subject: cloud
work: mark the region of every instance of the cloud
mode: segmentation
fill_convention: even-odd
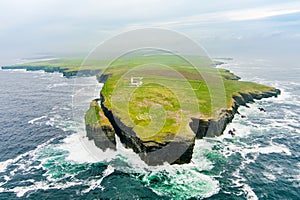
[[[2,46],[0,53],[7,54],[9,49],[10,53],[15,55],[17,51],[22,51],[30,54],[34,52],[51,51],[56,52],[84,51],[92,47],[99,42],[120,32],[136,28],[153,27],[169,28],[178,31],[196,38],[216,40],[214,39],[230,41],[231,39],[243,41],[252,37],[256,34],[261,37],[271,32],[276,38],[278,35],[295,34],[297,38],[300,16],[296,15],[300,12],[300,2],[288,0],[283,3],[277,3],[280,1],[268,0],[230,0],[226,1],[212,0],[208,1],[204,0],[166,0],[162,1],[156,0],[116,0],[112,1],[96,0],[63,0],[0,0],[0,42]],[[286,31],[280,34],[271,31],[281,30],[282,28]],[[292,13],[293,16],[283,17]]]
[[[270,5],[262,7],[258,7],[249,9],[243,8],[231,10],[227,10],[223,11],[223,10],[215,12],[215,11],[203,13],[195,15],[192,15],[170,20],[166,21],[161,21],[148,23],[130,24],[130,27],[133,28],[143,26],[166,27],[171,27],[186,26],[210,23],[238,22],[256,20],[262,20],[268,18],[286,15],[291,14],[300,13],[300,2],[294,2],[292,3],[283,3],[275,5]]]
[[[292,14],[296,13],[300,13],[300,5],[299,3],[295,3],[291,4],[289,3],[287,4],[282,4],[275,6],[266,7],[262,8],[251,9],[238,11],[234,11],[226,13],[225,12],[225,16],[228,20],[235,21],[240,21],[257,20],[284,15]]]

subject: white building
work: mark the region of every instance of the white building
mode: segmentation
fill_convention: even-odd
[[[143,77],[131,77],[130,85],[133,86],[140,86],[144,83],[142,81]]]

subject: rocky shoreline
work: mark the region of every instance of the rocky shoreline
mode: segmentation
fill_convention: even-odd
[[[266,92],[250,93],[240,93],[232,97],[232,105],[230,109],[225,110],[225,109],[220,112],[217,118],[206,120],[202,119],[192,118],[189,125],[195,134],[193,138],[176,138],[166,139],[166,143],[160,143],[153,141],[143,141],[137,136],[132,127],[127,127],[119,118],[114,115],[113,111],[105,107],[105,98],[101,92],[100,107],[110,124],[110,128],[108,129],[103,126],[101,128],[105,135],[111,135],[111,129],[118,136],[126,148],[130,148],[139,155],[142,160],[149,165],[161,165],[165,162],[172,164],[181,164],[190,163],[192,158],[193,150],[195,143],[195,139],[201,139],[204,137],[211,137],[220,136],[224,131],[226,127],[233,119],[238,110],[239,106],[244,106],[248,103],[254,102],[254,100],[259,100],[263,98],[276,97],[280,94],[280,89],[272,89]],[[110,75],[103,76],[97,77],[99,82],[104,83]],[[93,131],[87,125],[87,135],[91,135]]]
[[[192,122],[190,124],[191,129],[193,130],[196,135],[197,140],[198,139],[202,139],[204,137],[211,137],[218,136],[222,135],[227,125],[232,122],[234,116],[239,112],[237,111],[240,106],[246,106],[246,104],[254,102],[255,100],[259,100],[263,98],[276,97],[282,92],[278,89],[274,89],[267,92],[253,93],[239,93],[239,95],[235,96],[232,97],[232,105],[231,109],[221,111],[217,119],[204,120],[200,119],[192,118]]]
[[[105,98],[101,92],[101,98],[94,101],[90,108],[94,109],[98,106],[102,113],[101,118],[105,118],[107,122],[106,124],[86,124],[86,130],[88,139],[93,140],[96,146],[104,151],[107,149],[116,149],[115,135],[117,135],[126,148],[130,148],[139,155],[142,160],[149,165],[161,165],[166,162],[172,164],[182,164],[191,162],[194,147],[196,139],[201,139],[204,137],[211,137],[220,136],[224,131],[226,127],[233,119],[239,107],[263,98],[276,97],[280,94],[280,90],[276,89],[272,89],[266,92],[250,93],[239,93],[232,97],[232,104],[231,108],[220,111],[217,118],[211,119],[191,118],[189,125],[191,129],[195,134],[193,138],[168,138],[162,143],[154,141],[143,141],[137,136],[132,127],[128,127],[118,118],[114,115],[113,111],[104,106]],[[2,69],[24,69],[28,71],[35,71],[42,70],[49,73],[57,72],[62,73],[64,77],[69,78],[77,76],[96,76],[99,83],[105,83],[112,74],[99,75],[100,70],[90,70],[70,71],[66,68],[41,66],[27,66],[3,66]],[[238,80],[241,78],[230,73],[231,77],[223,77],[232,80]]]
[[[106,108],[104,104],[105,99],[103,95],[101,95],[101,108],[111,124],[115,131],[116,135],[120,138],[121,142],[125,145],[126,148],[131,148],[134,152],[139,154],[140,158],[145,161],[149,165],[160,165],[166,162],[173,164],[179,164],[188,163],[191,161],[193,149],[195,142],[195,138],[188,139],[184,138],[178,139],[171,139],[165,143],[160,143],[153,141],[143,141],[137,136],[132,127],[128,127],[122,123],[120,119],[114,115],[112,111]]]
[[[131,148],[134,152],[138,154],[142,160],[149,165],[161,165],[165,162],[173,164],[180,164],[189,163],[192,157],[193,149],[195,142],[195,137],[189,140],[185,138],[181,138],[181,140],[175,140],[164,143],[160,143],[153,141],[143,141],[138,137],[136,135],[132,128],[127,126],[122,123],[120,119],[114,116],[113,112],[105,107],[103,103],[105,100],[103,96],[101,96],[101,101],[94,99],[90,106],[89,113],[93,112],[97,118],[101,119],[98,123],[90,124],[87,121],[87,114],[86,117],[86,130],[87,136],[89,140],[93,140],[96,146],[104,151],[108,149],[116,150],[115,134],[119,137],[122,144],[127,148]],[[101,123],[101,121],[106,120],[109,121],[105,123]]]
[[[77,70],[69,71],[69,69],[68,68],[60,67],[56,67],[50,66],[52,67],[42,66],[31,66],[22,65],[18,66],[2,66],[1,69],[6,70],[18,70],[22,69],[28,71],[44,71],[48,73],[53,73],[55,72],[62,73],[64,77],[69,78],[83,76],[95,76],[101,72],[101,70]]]

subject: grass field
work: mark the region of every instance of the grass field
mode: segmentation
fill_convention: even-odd
[[[196,58],[191,56],[192,64],[185,59],[178,56],[165,55],[163,56],[154,56],[121,58],[104,71],[104,74],[112,74],[105,84],[102,90],[102,94],[105,98],[104,105],[114,113],[127,126],[132,127],[136,134],[144,141],[150,141],[163,142],[185,137],[192,136],[189,126],[189,122],[192,117],[206,119],[215,118],[222,109],[230,109],[233,102],[232,97],[240,93],[254,93],[272,90],[274,88],[250,82],[237,81],[237,76],[225,70],[212,67],[213,63],[203,57]],[[138,78],[142,78],[142,84],[138,86],[131,85],[131,77]]]
[[[104,105],[114,113],[126,126],[131,127],[142,141],[154,141],[162,143],[173,140],[182,138],[193,137],[189,124],[192,117],[204,119],[216,118],[222,109],[230,109],[233,103],[232,97],[240,94],[238,93],[258,93],[273,90],[274,88],[250,82],[238,81],[238,77],[226,70],[213,67],[218,63],[212,61],[206,57],[197,56],[158,55],[142,56],[140,55],[136,56],[125,55],[111,62],[107,60],[87,60],[85,61],[73,59],[60,59],[41,62],[28,63],[26,66],[43,66],[50,69],[57,67],[70,72],[84,70],[102,70],[104,74],[112,74],[105,84],[101,92],[105,99]],[[93,102],[86,116],[86,123],[91,125],[97,123],[101,125],[109,123],[105,117],[99,106]],[[132,78],[141,82],[140,86],[136,86],[132,83]]]

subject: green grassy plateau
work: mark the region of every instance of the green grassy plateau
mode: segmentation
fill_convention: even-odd
[[[233,96],[238,96],[242,93],[257,93],[266,92],[276,89],[274,88],[250,82],[238,81],[238,77],[226,70],[215,68],[210,60],[204,57],[198,57],[188,56],[182,57],[171,55],[155,55],[153,56],[144,56],[120,58],[113,63],[102,73],[112,75],[105,84],[101,93],[105,99],[104,106],[113,112],[126,126],[131,127],[140,139],[145,142],[152,141],[162,143],[173,140],[178,140],[185,138],[193,137],[193,133],[189,127],[189,123],[192,117],[196,118],[207,119],[216,118],[222,109],[231,109],[233,105]],[[133,82],[141,81],[140,86],[133,86],[131,78],[135,78]]]
[[[106,82],[101,92],[105,100],[104,105],[107,109],[112,111],[115,117],[118,117],[122,123],[129,127],[132,127],[137,136],[144,142],[153,141],[160,143],[173,140],[177,140],[181,138],[194,137],[194,135],[189,127],[189,123],[192,117],[202,119],[209,119],[216,118],[222,109],[231,109],[233,105],[233,96],[238,96],[242,93],[260,93],[274,90],[274,88],[252,82],[238,81],[238,77],[226,70],[217,68],[214,65],[219,63],[210,61],[207,57],[164,55],[153,55],[151,56],[124,56],[112,62],[97,60],[91,60],[85,61],[82,65],[82,60],[61,59],[17,65],[16,67],[24,66],[33,67],[43,67],[50,70],[57,68],[62,69],[67,72],[86,70],[102,70],[104,75],[109,74],[111,75]],[[110,123],[97,103],[92,102],[91,107],[86,116],[86,123],[91,125],[97,123],[101,125]],[[131,83],[136,83],[140,81],[140,85],[136,86]]]

